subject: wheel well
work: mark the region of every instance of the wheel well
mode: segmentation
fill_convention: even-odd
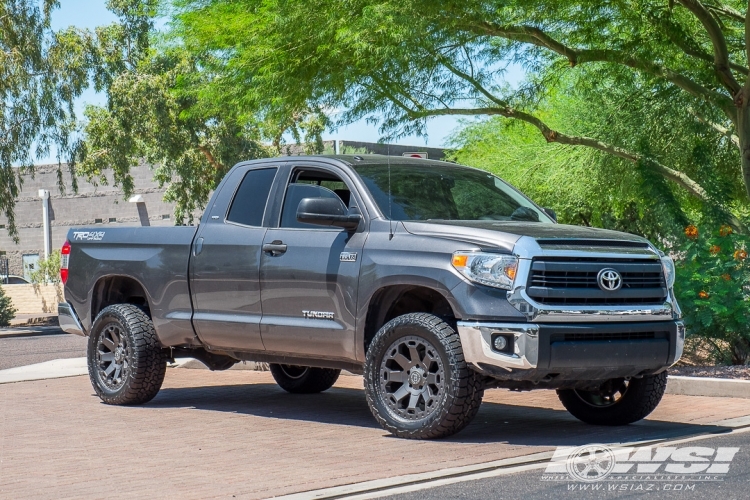
[[[407,285],[399,285],[381,288],[375,293],[370,301],[366,318],[364,337],[364,348],[366,353],[370,343],[379,329],[386,323],[394,318],[408,313],[421,312],[431,313],[442,318],[456,328],[456,317],[447,299],[441,294],[435,290],[427,287]]]
[[[103,278],[96,283],[92,297],[92,303],[91,307],[92,317],[92,322],[101,311],[110,305],[124,303],[136,305],[140,308],[151,318],[150,308],[146,293],[144,289],[139,282],[132,278],[121,276],[114,276]]]

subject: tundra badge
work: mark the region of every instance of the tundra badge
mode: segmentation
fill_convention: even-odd
[[[341,252],[340,257],[340,261],[343,262],[356,262],[357,258],[357,253],[355,252]]]
[[[303,317],[309,319],[334,319],[334,312],[328,312],[314,311],[302,310]]]

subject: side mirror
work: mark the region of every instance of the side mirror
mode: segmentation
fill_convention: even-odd
[[[330,198],[304,198],[299,203],[296,216],[299,222],[324,226],[337,226],[351,231],[357,228],[361,219],[361,215],[357,214],[348,214],[347,209],[341,200]]]
[[[557,222],[557,218],[556,213],[554,209],[550,208],[543,207],[542,209],[548,216],[552,218],[554,222]]]

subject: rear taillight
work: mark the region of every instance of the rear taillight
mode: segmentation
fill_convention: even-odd
[[[62,283],[65,284],[68,278],[68,272],[69,260],[71,249],[69,242],[67,240],[64,244],[61,249],[61,253],[60,274]]]

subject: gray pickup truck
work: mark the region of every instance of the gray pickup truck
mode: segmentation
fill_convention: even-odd
[[[197,227],[72,228],[63,249],[62,274],[66,302],[59,305],[60,324],[65,331],[88,336],[88,370],[95,392],[108,404],[143,404],[156,396],[164,379],[167,362],[175,357],[192,357],[219,371],[241,361],[267,362],[278,385],[292,393],[318,393],[333,386],[342,369],[364,374],[365,393],[374,417],[387,431],[404,438],[438,438],[460,431],[476,416],[485,389],[498,387],[513,390],[554,389],[569,412],[586,423],[621,426],[642,419],[658,405],[666,386],[666,369],[682,355],[685,331],[673,292],[673,261],[642,237],[612,231],[556,224],[554,211],[539,207],[504,181],[484,171],[445,162],[371,155],[274,158],[237,164],[217,188]]]

